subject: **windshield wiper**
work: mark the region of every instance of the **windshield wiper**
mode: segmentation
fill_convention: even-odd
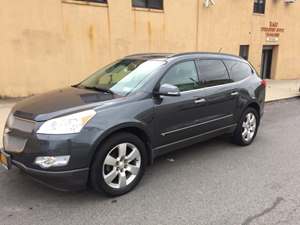
[[[101,87],[93,86],[80,86],[78,87],[83,87],[83,88],[97,91],[104,92],[114,95],[115,93],[109,89]]]

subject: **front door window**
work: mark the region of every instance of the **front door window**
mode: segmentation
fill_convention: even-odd
[[[170,84],[178,87],[180,91],[187,91],[200,88],[199,87],[199,80],[198,78],[196,66],[194,61],[187,61],[185,62],[179,63],[172,67],[166,74],[161,81],[160,84]]]

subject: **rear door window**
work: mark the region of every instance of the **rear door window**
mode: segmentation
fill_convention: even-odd
[[[229,73],[231,79],[235,82],[242,80],[252,75],[253,73],[253,72],[250,66],[246,63],[238,61],[232,60],[224,60],[224,62],[226,65],[228,69]]]
[[[208,59],[210,60],[200,60],[198,61],[200,76],[200,86],[203,87],[208,87],[220,85],[228,83],[232,82],[231,81],[228,74],[227,70],[224,64],[221,60],[213,60]]]

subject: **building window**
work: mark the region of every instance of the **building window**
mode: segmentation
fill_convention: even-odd
[[[90,2],[99,3],[105,3],[106,5],[107,1],[108,0],[75,0],[78,1]]]
[[[132,0],[132,6],[134,7],[147,8],[154,9],[158,9],[162,10],[163,8],[163,0]]]
[[[265,8],[266,0],[254,0],[254,13],[264,14],[265,12]]]
[[[249,54],[249,45],[240,45],[240,47],[239,56],[245,59],[246,60],[248,60]]]

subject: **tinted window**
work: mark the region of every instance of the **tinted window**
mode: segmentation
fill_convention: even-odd
[[[170,69],[166,74],[161,81],[161,84],[165,84],[165,83],[174,85],[178,87],[180,91],[186,91],[199,88],[199,81],[196,68],[194,61],[186,61],[188,62],[184,62],[177,64]]]
[[[135,7],[149,8],[156,9],[163,9],[163,0],[132,0],[132,6]]]
[[[230,82],[228,74],[225,66],[223,62],[219,60],[200,60],[199,63],[200,79],[200,83],[201,87],[207,87],[224,84]]]
[[[230,76],[231,79],[236,82],[242,80],[246,78],[252,74],[252,70],[250,66],[247,64],[242,62],[231,60],[228,60],[224,61],[228,69]]]

